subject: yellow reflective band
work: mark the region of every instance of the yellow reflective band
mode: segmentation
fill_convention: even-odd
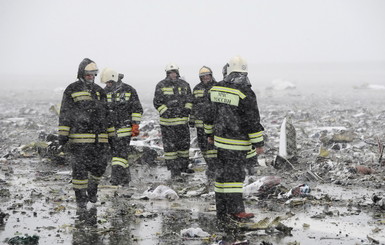
[[[206,134],[212,134],[213,132],[213,125],[204,124],[204,130]]]
[[[249,134],[249,138],[257,138],[263,136],[263,131],[258,132]]]
[[[204,90],[195,90],[193,93],[196,98],[201,97],[205,96],[204,95]]]
[[[72,184],[72,188],[75,189],[87,189],[88,188],[88,184],[86,185],[82,185]]]
[[[125,93],[125,100],[128,101],[130,99],[131,95],[131,93]]]
[[[112,95],[113,94],[109,93],[107,95],[107,102],[112,102]]]
[[[264,140],[263,135],[263,131],[259,131],[259,132],[249,134],[250,142],[253,143],[258,143],[263,141]]]
[[[88,184],[88,179],[79,180],[77,179],[72,179],[72,183],[75,184]]]
[[[161,89],[165,95],[170,95],[174,94],[174,92],[173,87],[163,87],[165,88],[161,88]]]
[[[218,136],[214,136],[214,140],[219,142],[222,143],[228,144],[241,145],[250,145],[250,141],[248,140],[229,139],[220,137]]]
[[[129,165],[127,160],[123,158],[115,157],[112,158],[112,162],[111,164],[112,166],[117,165],[124,167],[122,168],[127,168]]]
[[[236,106],[240,105],[239,104],[239,96],[237,95],[225,92],[222,92],[214,91],[210,93],[210,98],[212,102],[220,103]]]
[[[187,124],[188,122],[188,117],[178,118],[162,118],[161,116],[160,120],[160,124],[162,125],[169,126],[176,125],[180,125]]]
[[[215,141],[214,144],[216,147],[224,149],[232,150],[249,151],[251,148],[251,144],[248,146],[231,145],[219,143],[220,142]]]
[[[195,122],[195,127],[203,128],[204,127],[203,120],[200,120],[196,119]]]
[[[141,121],[142,117],[142,114],[140,113],[132,113],[132,120],[135,121]]]
[[[84,189],[88,188],[88,179],[82,180],[72,179],[72,187],[75,189]]]
[[[186,151],[179,151],[177,152],[179,157],[189,157],[189,150],[184,150]]]
[[[70,134],[69,137],[69,142],[74,143],[94,143],[95,141],[96,135],[94,134]]]
[[[168,109],[166,105],[162,104],[164,105],[162,105],[159,107],[157,108],[159,109],[157,109],[160,115],[161,115]]]
[[[167,160],[172,160],[177,159],[178,152],[165,152],[164,154],[164,158]]]
[[[255,138],[250,139],[250,142],[253,143],[258,143],[263,141],[264,140],[263,136],[259,136],[261,137]]]
[[[206,158],[217,158],[217,150],[208,150],[203,153]]]
[[[257,155],[256,150],[254,149],[252,149],[247,153],[246,158],[247,159],[248,159]]]
[[[101,175],[100,177],[92,175],[91,173],[89,176],[89,179],[96,180],[96,181],[100,181],[102,179]]]
[[[191,103],[186,103],[185,106],[185,108],[190,109],[192,109],[193,104]]]
[[[131,134],[132,128],[130,127],[128,128],[121,128],[116,131],[117,138],[118,137],[124,137],[131,136]]]
[[[214,190],[215,192],[220,193],[243,193],[243,188],[219,188],[215,187]]]
[[[63,136],[67,136],[69,135],[70,127],[66,126],[59,126],[58,129],[58,134]]]
[[[97,98],[99,101],[100,99],[100,92],[96,92]]]
[[[239,90],[226,87],[218,86],[213,86],[210,91],[215,91],[231,93],[238,95],[241,99],[243,99],[247,96],[244,94]]]
[[[243,184],[242,182],[224,183],[215,182],[215,186],[214,191],[220,193],[242,193],[243,191]]]
[[[108,135],[109,137],[113,137],[116,136],[115,133],[115,127],[111,127],[107,129]]]
[[[72,94],[71,95],[74,101],[74,102],[83,101],[92,100],[92,98],[91,93],[90,93],[87,91],[82,91],[80,92],[76,92]]]
[[[108,134],[104,133],[100,134],[98,136],[98,142],[103,143],[108,143]]]

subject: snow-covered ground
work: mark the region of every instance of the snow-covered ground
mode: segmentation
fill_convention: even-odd
[[[253,195],[245,196],[246,210],[256,213],[255,222],[270,219],[265,225],[252,231],[233,231],[231,235],[216,227],[215,218],[213,183],[208,182],[204,174],[205,167],[196,149],[190,150],[195,174],[185,176],[178,182],[171,181],[169,172],[164,167],[156,113],[149,102],[149,98],[144,99],[145,112],[143,125],[148,125],[134,145],[139,146],[148,146],[156,150],[159,155],[155,163],[149,166],[136,161],[131,168],[133,180],[129,187],[114,187],[109,185],[109,168],[103,178],[99,193],[99,202],[94,206],[90,206],[87,215],[77,215],[70,183],[71,174],[69,165],[56,163],[40,157],[31,143],[36,143],[40,132],[55,133],[57,124],[57,116],[50,108],[60,102],[61,97],[60,90],[29,90],[9,91],[0,98],[0,213],[5,215],[4,224],[0,224],[0,241],[15,237],[38,236],[41,244],[218,244],[221,239],[226,244],[232,244],[236,241],[247,240],[252,244],[326,244],[385,244],[384,183],[385,163],[379,163],[379,142],[385,143],[385,115],[383,90],[369,89],[357,89],[347,86],[343,89],[330,87],[318,89],[304,89],[298,86],[287,90],[266,90],[253,86],[257,95],[262,122],[265,128],[266,152],[258,158],[260,163],[267,166],[256,167],[256,174],[247,177],[245,185],[255,183],[256,188],[261,186],[266,175],[280,178],[279,184],[270,187],[271,193],[263,198]],[[279,132],[283,119],[289,115],[297,133],[298,161],[293,164],[295,169],[275,169],[272,165],[279,148]],[[282,195],[300,184],[307,184],[311,190],[310,194],[286,198]],[[268,223],[277,217],[283,226],[292,229],[289,234],[277,229],[276,223]],[[370,174],[362,174],[362,166],[371,169]],[[308,172],[317,174],[321,179],[313,179]],[[170,194],[162,196],[162,189]],[[192,143],[195,134],[192,130]],[[196,237],[187,237],[189,233]]]

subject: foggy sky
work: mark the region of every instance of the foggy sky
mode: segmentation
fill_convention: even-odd
[[[117,0],[108,1],[88,0],[0,0],[0,75],[4,77],[35,76],[44,79],[55,77],[56,84],[66,86],[76,78],[77,67],[83,58],[88,57],[95,61],[100,68],[111,67],[131,78],[148,77],[153,85],[165,76],[164,68],[168,62],[175,62],[181,69],[181,74],[192,80],[197,79],[198,69],[204,65],[211,67],[219,79],[221,68],[233,55],[242,55],[249,63],[251,68],[254,64],[306,63],[329,62],[385,62],[385,0],[245,0],[240,1],[220,0],[190,0],[141,1]]]

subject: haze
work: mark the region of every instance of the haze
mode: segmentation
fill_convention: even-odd
[[[277,78],[293,80],[299,83],[317,83],[325,80],[377,83],[385,85],[385,0],[252,0],[232,1],[228,0],[154,1],[38,0],[0,0],[0,74],[2,78],[2,87],[19,86],[30,88],[42,86],[55,87],[64,87],[75,80],[78,65],[84,57],[92,58],[100,68],[109,67],[125,74],[125,81],[131,84],[140,91],[152,94],[156,83],[165,77],[164,67],[171,61],[180,66],[181,75],[193,86],[198,83],[198,70],[204,65],[211,67],[217,80],[222,79],[221,68],[233,55],[241,55],[250,63],[249,74],[254,85],[266,84]]]

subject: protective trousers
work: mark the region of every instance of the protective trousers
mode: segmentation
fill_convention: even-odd
[[[217,214],[217,218],[221,220],[225,220],[229,215],[244,212],[245,208],[243,200],[243,183],[246,175],[245,172],[245,161],[247,152],[243,151],[228,150],[224,149],[218,148],[218,159],[217,174],[215,182],[215,195]]]
[[[101,178],[105,172],[107,164],[107,144],[103,143],[98,144],[90,143],[84,143],[82,144],[74,144],[70,146],[70,159],[72,167],[72,182],[73,188],[75,192],[76,201],[79,206],[85,206],[88,201],[96,202],[97,188]]]
[[[132,137],[128,136],[118,137],[113,138],[112,148],[111,179],[111,184],[116,185],[121,185],[128,184],[131,180],[130,170],[129,169],[128,156],[130,149],[130,141]]]
[[[169,126],[161,125],[162,141],[163,142],[164,154],[167,167],[171,172],[171,177],[179,176],[182,172],[186,172],[188,168],[189,160],[190,137],[190,133],[188,124],[187,124]]]
[[[210,179],[215,179],[216,173],[216,168],[218,159],[217,158],[217,151],[214,145],[215,144],[208,144],[207,137],[207,136],[204,131],[204,127],[197,127],[197,129],[198,145],[202,153],[204,158],[207,165],[206,176]]]

